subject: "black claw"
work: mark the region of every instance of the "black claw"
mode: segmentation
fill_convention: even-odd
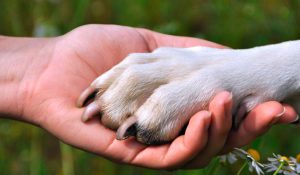
[[[136,129],[136,125],[134,124],[132,125],[125,131],[124,136],[123,134],[124,139],[128,138],[130,136],[136,136],[137,130]]]
[[[133,117],[130,117],[118,128],[116,138],[118,140],[122,140],[126,139],[130,136],[136,136],[137,131],[136,126],[137,118],[135,116],[131,116]]]
[[[96,95],[97,91],[96,89],[92,87],[89,87],[83,91],[80,95],[76,103],[77,107],[82,107],[86,105],[93,99],[94,99],[95,95]]]
[[[83,103],[83,106],[87,105],[88,103],[94,99],[97,93],[96,90],[95,92],[89,95]]]

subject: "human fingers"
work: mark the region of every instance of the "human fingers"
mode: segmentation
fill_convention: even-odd
[[[228,92],[225,91],[218,94],[211,102],[209,106],[209,111],[213,112],[212,113],[212,118],[210,127],[209,132],[209,138],[208,143],[202,151],[193,159],[184,166],[185,169],[193,169],[202,167],[209,163],[212,157],[218,154],[223,147],[226,141],[227,136],[229,133],[231,127],[232,121],[232,116],[231,112],[232,106],[232,94]]]
[[[132,159],[131,163],[134,164],[145,167],[150,167],[158,169],[175,169],[180,167],[188,161],[192,159],[195,155],[203,149],[207,142],[208,134],[208,130],[210,123],[211,117],[211,113],[207,111],[201,111],[196,114],[191,118],[186,130],[185,135],[180,136],[173,141],[172,143],[158,146],[150,146],[145,149],[141,151]]]
[[[137,30],[145,39],[148,44],[149,48],[150,52],[151,51],[159,47],[167,46],[170,47],[186,47],[199,46],[203,46],[217,48],[223,49],[224,48],[228,48],[228,47],[209,41],[202,39],[195,38],[189,37],[176,36],[164,34],[145,29],[137,29]]]
[[[263,134],[273,125],[277,123],[284,123],[293,121],[296,117],[296,113],[290,106],[286,105],[282,105],[278,102],[274,101],[269,101],[271,102],[266,102],[258,106],[251,111],[240,125],[237,131],[232,131],[222,152],[226,152],[230,151],[233,147],[241,147],[248,144],[252,141],[257,137]]]
[[[283,116],[279,118],[278,122],[276,123],[281,124],[288,124],[295,123],[299,122],[299,115],[298,117],[297,113],[294,108],[290,105],[286,104],[282,104],[282,106],[285,108],[285,112]]]

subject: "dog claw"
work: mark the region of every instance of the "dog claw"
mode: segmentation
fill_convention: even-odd
[[[76,103],[77,107],[82,107],[89,98],[94,94],[95,94],[96,90],[95,88],[90,86],[91,87],[86,88],[80,95]]]
[[[130,117],[119,127],[117,131],[116,138],[118,140],[122,140],[126,139],[130,136],[135,136],[136,134],[136,126],[137,118],[136,116],[132,116]]]
[[[81,118],[83,122],[85,122],[92,118],[93,117],[97,114],[100,113],[100,109],[98,105],[94,102],[93,102],[88,105],[83,113]]]

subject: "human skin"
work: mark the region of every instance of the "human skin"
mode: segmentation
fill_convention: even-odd
[[[296,114],[292,107],[272,101],[261,104],[250,112],[237,131],[231,131],[231,93],[223,92],[217,95],[210,104],[209,111],[200,111],[192,117],[184,135],[178,137],[171,143],[158,146],[148,146],[138,143],[132,138],[121,141],[115,140],[115,131],[110,130],[101,125],[99,118],[95,118],[85,124],[79,119],[84,109],[76,107],[76,101],[82,91],[97,77],[119,62],[128,54],[134,52],[149,52],[158,47],[165,46],[178,47],[203,46],[223,48],[223,46],[199,39],[183,37],[178,37],[156,33],[148,30],[111,25],[87,25],[76,29],[62,36],[51,38],[21,38],[0,36],[0,93],[0,116],[4,118],[15,119],[36,125],[48,131],[64,142],[79,148],[102,156],[117,162],[157,169],[191,169],[204,167],[216,155],[227,152],[234,147],[240,147],[249,143],[258,136],[264,133],[275,123],[290,123],[295,120]]]

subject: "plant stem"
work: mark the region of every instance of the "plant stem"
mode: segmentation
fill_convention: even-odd
[[[246,160],[245,162],[242,167],[241,167],[236,175],[240,175],[246,166],[247,164]]]
[[[40,133],[39,129],[34,127],[34,128],[31,129],[31,138],[30,155],[30,175],[38,175],[41,173],[42,163],[41,146]]]
[[[284,165],[284,161],[283,163],[282,161],[280,165],[274,173],[273,175],[277,175],[283,166]]]
[[[221,167],[220,164],[216,165],[210,172],[211,174],[209,175],[214,175],[217,171],[218,173],[218,171],[220,168]]]
[[[69,146],[61,142],[60,143],[60,148],[62,156],[62,169],[63,175],[74,175],[74,161],[73,157],[72,148]]]
[[[215,171],[216,173],[218,169],[219,171],[220,166],[220,162],[218,158],[216,161],[215,159],[213,166],[210,170],[208,174],[210,175],[214,175],[215,173]]]

